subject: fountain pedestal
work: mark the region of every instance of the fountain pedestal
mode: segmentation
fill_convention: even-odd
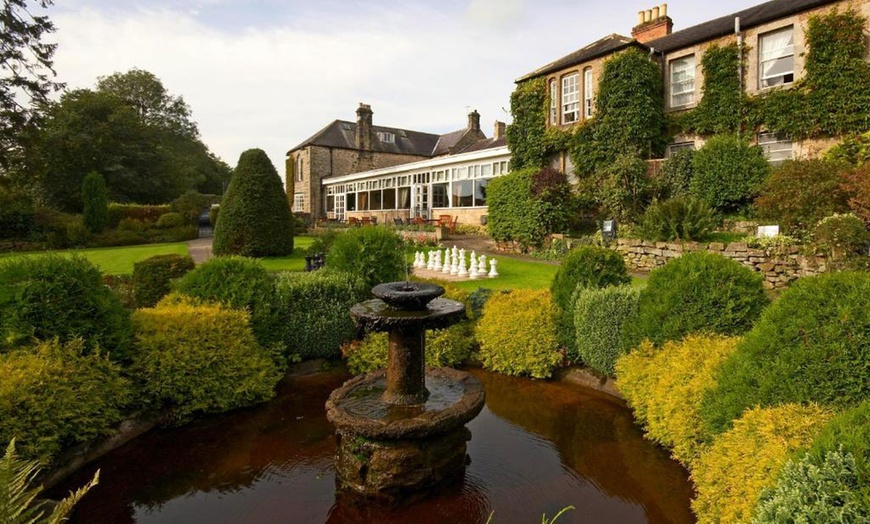
[[[354,378],[332,393],[326,404],[328,418],[337,429],[338,451],[335,464],[339,489],[372,498],[395,502],[411,494],[419,493],[461,476],[467,463],[466,443],[472,435],[465,425],[481,411],[485,400],[483,386],[477,379],[464,372],[448,368],[425,368],[425,330],[447,327],[465,318],[465,306],[459,302],[438,298],[444,289],[430,284],[395,283],[376,286],[372,291],[378,298],[355,305],[350,312],[360,325],[371,331],[385,331],[389,333],[388,366],[386,370]]]

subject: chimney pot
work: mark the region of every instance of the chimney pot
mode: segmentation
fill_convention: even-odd
[[[660,7],[660,16],[664,18],[665,17],[667,17],[667,3],[662,3]]]
[[[642,25],[644,22],[644,11],[639,11],[638,14],[638,20],[637,25]]]
[[[648,10],[645,11],[644,22],[650,22],[652,19],[652,11],[648,9]]]
[[[494,132],[493,136],[494,140],[498,140],[505,137],[506,129],[506,123],[502,122],[496,120],[494,126]]]
[[[667,4],[664,3],[659,6],[649,9],[638,14],[640,21],[642,15],[643,21],[633,28],[632,33],[632,37],[640,43],[645,44],[650,41],[672,34],[673,22],[671,18],[667,16]]]
[[[652,20],[656,20],[658,19],[660,15],[659,14],[660,10],[659,7],[655,7],[653,8],[652,9],[652,13],[651,18]]]

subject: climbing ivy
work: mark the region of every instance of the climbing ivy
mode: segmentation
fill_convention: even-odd
[[[747,97],[742,91],[738,73],[743,59],[736,43],[721,47],[714,44],[703,54],[702,63],[704,74],[703,95],[698,105],[692,110],[677,117],[678,126],[686,132],[704,136],[719,134],[732,134],[740,132],[746,115]]]
[[[519,83],[511,96],[511,113],[514,121],[506,130],[507,142],[511,152],[511,170],[527,167],[542,167],[546,162],[547,157],[550,152],[547,143],[546,132],[548,100],[546,78],[533,78]]]

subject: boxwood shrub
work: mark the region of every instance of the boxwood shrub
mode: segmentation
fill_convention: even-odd
[[[16,437],[20,454],[29,459],[37,459],[47,466],[61,452],[72,447],[112,433],[131,397],[131,385],[121,374],[121,368],[101,354],[94,352],[87,354],[82,340],[77,338],[61,344],[56,339],[0,355],[0,442],[7,442]]]
[[[755,145],[751,145],[741,137],[734,135],[718,135],[710,138],[702,148],[697,151],[693,159],[694,174],[690,184],[690,193],[695,197],[705,202],[717,211],[727,213],[742,209],[757,195],[761,185],[770,171],[770,167],[761,148]]]
[[[792,454],[810,445],[833,414],[830,410],[814,405],[786,404],[770,408],[752,408],[736,421],[732,429],[716,438],[694,464],[691,477],[695,485],[697,496],[691,503],[699,522],[749,522],[764,489],[773,487],[781,470]]]
[[[404,250],[401,237],[391,230],[383,227],[362,227],[351,229],[335,238],[327,255],[326,264],[329,268],[349,273],[361,277],[369,288],[378,284],[403,280],[407,277]]]
[[[249,326],[247,313],[215,304],[196,304],[179,300],[168,300],[157,307],[137,310],[133,315],[136,337],[137,350],[131,370],[148,402],[157,407],[171,409],[174,423],[182,423],[200,414],[221,412],[267,400],[274,395],[274,387],[282,375],[273,354],[258,344]]]
[[[558,350],[554,319],[556,312],[550,293],[546,291],[516,290],[493,294],[484,307],[483,314],[477,325],[475,335],[480,345],[479,357],[486,369],[509,375],[524,375],[536,378],[549,378],[553,371],[562,361],[562,356]]]
[[[781,294],[742,341],[733,357],[718,371],[717,387],[705,396],[702,414],[711,431],[722,432],[746,409],[753,406],[770,406],[793,402],[815,402],[846,407],[870,398],[870,375],[866,370],[870,355],[870,273],[844,272],[800,279]]]
[[[33,340],[49,340],[57,337],[62,343],[81,337],[87,352],[99,346],[103,353],[121,361],[127,357],[131,332],[129,316],[117,296],[104,285],[100,271],[82,256],[65,257],[56,255],[17,258],[0,264],[0,351],[4,345],[12,345]]]
[[[133,281],[135,302],[137,307],[153,307],[164,296],[170,292],[170,281],[181,277],[196,267],[192,258],[186,255],[168,254],[166,255],[157,255],[141,261],[134,264],[132,277]]]
[[[371,296],[370,290],[361,278],[347,273],[329,270],[321,270],[316,272],[302,273],[285,273],[276,279],[277,302],[280,308],[280,322],[286,356],[295,355],[303,359],[339,357],[341,345],[354,339],[356,331],[355,323],[349,315],[350,306]]]
[[[583,363],[597,372],[606,376],[613,376],[615,363],[618,357],[624,353],[622,345],[622,327],[625,321],[637,314],[640,293],[638,289],[627,286],[620,286],[601,289],[581,289],[577,295],[574,304],[574,321],[577,351],[568,353],[569,360]]]
[[[739,263],[716,254],[704,252],[692,252],[673,260],[651,273],[647,286],[641,292],[638,315],[628,321],[623,330],[625,346],[629,348],[635,347],[645,339],[650,339],[656,347],[670,340],[678,340],[691,333],[702,332],[716,333],[724,335],[738,335],[749,330],[768,302],[764,292],[761,275],[753,272]]]

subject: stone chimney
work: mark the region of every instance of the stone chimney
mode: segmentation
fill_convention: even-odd
[[[372,124],[372,117],[373,113],[369,104],[360,103],[359,107],[356,112],[357,116],[356,141],[356,145],[359,150],[368,151],[372,150],[372,141],[373,137]]]
[[[495,121],[494,127],[493,140],[497,140],[501,139],[505,137],[506,129],[506,124],[503,122]]]
[[[480,114],[475,110],[468,114],[468,123],[467,128],[471,131],[480,131]]]
[[[638,23],[632,30],[632,37],[642,44],[671,34],[673,29],[673,21],[667,14],[667,4],[664,3],[659,6],[643,11],[638,12]]]

